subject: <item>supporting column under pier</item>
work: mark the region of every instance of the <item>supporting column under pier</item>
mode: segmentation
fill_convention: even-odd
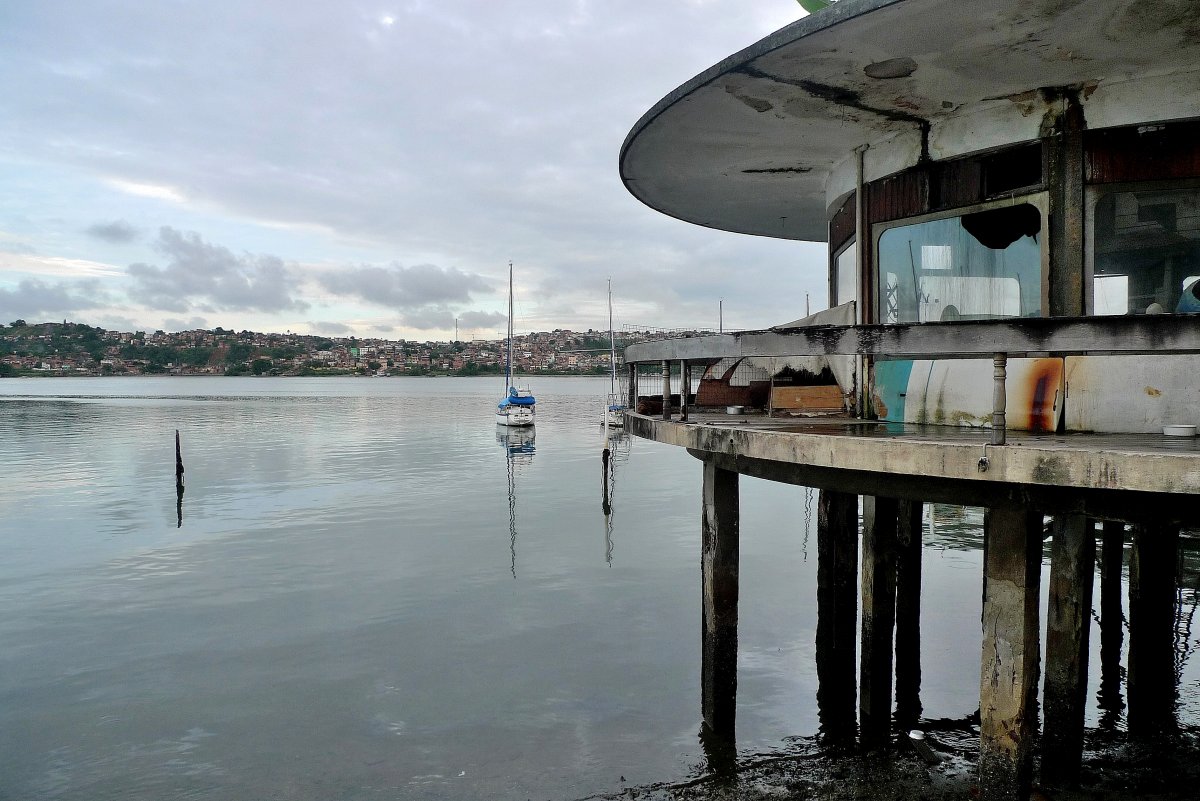
[[[1019,508],[992,508],[985,511],[985,584],[980,700],[981,726],[979,768],[980,801],[1016,801],[1027,798],[1031,785],[1033,740],[1037,730],[1036,696],[1039,667],[1039,598],[1042,531],[1042,516]]]
[[[1174,658],[1175,617],[1178,576],[1178,528],[1164,525],[1143,525],[1135,528],[1130,565],[1129,596],[1129,626],[1130,636],[1127,671],[1128,727],[1131,735],[1143,737],[1170,731],[1176,727],[1175,708],[1177,692]]]
[[[923,712],[920,697],[921,676],[920,629],[920,610],[922,567],[922,522],[923,504],[916,501],[901,500],[898,505],[896,574],[895,673],[896,722],[903,729],[913,728]]]
[[[702,631],[702,705],[703,719],[709,733],[730,740],[734,738],[737,679],[737,638],[739,582],[739,478],[737,473],[716,467],[713,462],[706,460],[703,464],[702,572],[703,604]]]
[[[1095,566],[1095,539],[1093,527],[1084,515],[1064,515],[1055,518],[1054,525],[1047,612],[1045,681],[1043,693],[1044,723],[1042,741],[1041,779],[1044,784],[1059,786],[1078,784],[1081,769],[1087,686],[1089,639]]]
[[[817,703],[823,739],[833,743],[852,742],[856,734],[856,646],[858,603],[858,495],[821,489],[818,500],[817,537],[817,613],[816,636]]]
[[[891,738],[892,675],[896,593],[896,540],[898,500],[889,498],[869,496],[863,498],[862,611],[859,704],[859,740],[866,746],[884,745]]]
[[[1104,521],[1102,528],[1102,539],[1100,577],[1100,687],[1097,694],[1097,701],[1100,712],[1099,727],[1110,730],[1116,728],[1125,706],[1122,693],[1123,681],[1121,669],[1124,634],[1123,588],[1122,579],[1124,552],[1125,524],[1114,521]]]

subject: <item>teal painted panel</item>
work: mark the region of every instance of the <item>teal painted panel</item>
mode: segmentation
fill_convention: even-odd
[[[911,360],[880,361],[874,365],[873,403],[879,419],[891,422],[904,422],[906,398],[909,380],[914,364]]]

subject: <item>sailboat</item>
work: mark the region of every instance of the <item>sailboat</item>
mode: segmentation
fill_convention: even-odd
[[[606,428],[623,428],[626,408],[622,395],[617,391],[617,373],[615,339],[615,335],[613,327],[611,279],[608,279],[608,306],[610,345],[610,391],[606,399],[603,422]]]
[[[510,261],[509,269],[508,323],[507,350],[505,372],[505,395],[496,408],[496,424],[504,426],[534,426],[535,408],[536,401],[530,389],[518,387],[512,382],[513,326],[513,267]]]

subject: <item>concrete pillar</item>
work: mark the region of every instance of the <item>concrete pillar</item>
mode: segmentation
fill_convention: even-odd
[[[1113,521],[1104,521],[1102,529],[1100,592],[1100,644],[1101,676],[1097,700],[1100,711],[1099,727],[1110,730],[1115,729],[1120,721],[1125,705],[1122,693],[1123,678],[1121,672],[1124,632],[1123,587],[1122,582],[1125,530],[1124,524]]]
[[[1131,735],[1141,737],[1167,732],[1176,728],[1175,705],[1177,694],[1174,656],[1175,619],[1178,576],[1178,528],[1164,525],[1145,525],[1135,527],[1130,565],[1129,596],[1129,626],[1130,636],[1127,671],[1128,729]]]
[[[856,734],[856,646],[858,603],[858,495],[820,489],[818,501],[817,542],[817,596],[816,663],[818,682],[817,700],[822,736],[828,741],[845,743],[853,740]]]
[[[981,727],[979,770],[980,801],[1016,801],[1027,798],[1031,787],[1033,740],[1037,730],[1036,696],[1039,670],[1039,599],[1042,517],[1017,508],[992,508],[985,511],[986,562],[984,568],[987,582],[984,603],[980,703]]]
[[[1053,110],[1043,120],[1041,135],[1046,143],[1046,185],[1048,189],[1049,211],[1047,223],[1049,250],[1048,291],[1050,316],[1076,316],[1084,314],[1086,306],[1083,287],[1085,243],[1084,145],[1083,136],[1087,126],[1081,102],[1076,90],[1044,90],[1044,98]]]
[[[734,737],[737,676],[737,640],[739,577],[739,485],[737,473],[721,469],[706,459],[703,469],[702,568],[703,609],[702,628],[702,706],[704,723],[714,735],[730,739]]]
[[[663,397],[662,420],[671,420],[671,400],[670,361],[665,359],[661,361],[662,369],[662,393]]]
[[[1043,695],[1044,724],[1042,742],[1041,781],[1056,786],[1072,786],[1078,783],[1081,768],[1087,685],[1089,643],[1095,564],[1095,541],[1093,527],[1084,515],[1071,514],[1057,517],[1054,522],[1046,633],[1046,671]]]
[[[896,621],[895,644],[896,718],[898,725],[904,729],[912,728],[919,720],[922,710],[920,698],[921,675],[920,626],[920,608],[922,569],[922,521],[923,503],[901,500],[898,506],[896,578]]]
[[[896,538],[898,502],[890,498],[866,496],[863,503],[862,606],[859,706],[859,739],[865,746],[884,745],[890,740],[891,724],[893,636],[896,594]]]
[[[681,393],[680,421],[685,423],[688,419],[688,398],[690,387],[690,362],[686,360],[681,360]]]

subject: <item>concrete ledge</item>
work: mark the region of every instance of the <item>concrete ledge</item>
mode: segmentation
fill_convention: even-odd
[[[728,457],[727,468],[773,480],[925,500],[954,501],[977,505],[1001,503],[1083,511],[1117,519],[1145,518],[1200,519],[1191,496],[1200,490],[1200,442],[1161,442],[1142,435],[1073,435],[1069,437],[1024,437],[1015,433],[1007,446],[988,446],[988,430],[926,427],[918,433],[903,432],[903,427],[886,426],[899,434],[877,433],[856,435],[848,420],[824,433],[817,429],[798,431],[795,422],[757,420],[750,425],[700,420],[686,423],[630,414],[625,429],[636,436],[689,449],[697,455]],[[868,431],[886,428],[867,423]],[[980,460],[985,458],[987,470],[981,470]],[[1137,493],[1141,500],[1135,501],[1128,493]]]

